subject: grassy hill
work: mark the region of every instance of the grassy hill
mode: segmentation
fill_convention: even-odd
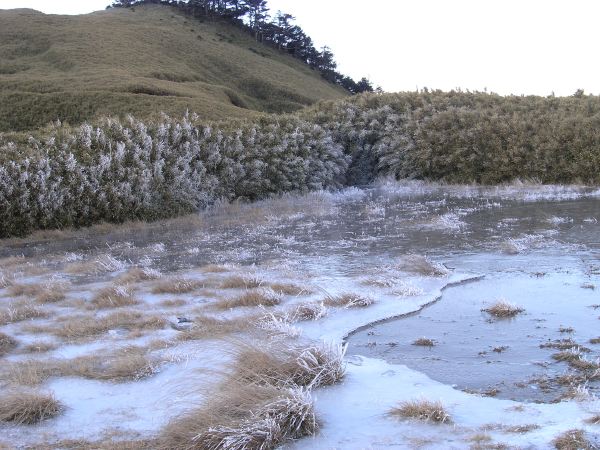
[[[141,118],[156,115],[161,111],[179,116],[188,109],[205,119],[221,119],[252,116],[260,112],[290,112],[324,99],[344,98],[345,91],[323,80],[319,74],[300,62],[254,41],[252,37],[230,24],[210,21],[201,22],[167,6],[148,5],[131,9],[115,9],[77,16],[46,15],[31,9],[0,10],[0,131],[16,131],[36,128],[58,119],[74,124],[101,116],[133,114]]]

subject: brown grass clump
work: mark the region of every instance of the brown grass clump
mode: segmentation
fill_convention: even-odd
[[[590,442],[586,439],[585,434],[583,430],[572,429],[565,432],[555,438],[552,442],[555,449],[560,450],[592,450],[593,448]]]
[[[198,340],[210,338],[218,338],[238,332],[246,330],[253,325],[254,319],[247,317],[227,320],[223,319],[218,319],[207,316],[199,316],[194,318],[192,326],[188,329],[182,331],[179,335],[179,339],[184,341],[193,340]]]
[[[581,354],[576,350],[567,350],[557,353],[553,354],[551,357],[557,361],[564,362],[570,362],[581,359]]]
[[[55,417],[60,414],[63,409],[61,403],[56,400],[52,394],[32,391],[13,391],[0,395],[0,421],[22,425],[21,424],[31,425]]]
[[[156,371],[157,362],[150,359],[146,349],[138,347],[126,347],[110,354],[104,355],[83,356],[68,361],[62,368],[61,375],[66,376],[77,376],[90,379],[121,382],[123,381],[138,380],[153,375]]]
[[[51,377],[68,376],[81,377],[91,379],[120,382],[140,379],[154,374],[159,361],[153,360],[148,356],[148,350],[140,347],[128,347],[103,355],[97,355],[83,356],[68,360],[58,359],[53,358],[44,360],[38,359],[21,360],[5,364],[0,372],[0,378],[11,384],[26,386],[36,386],[42,384]]]
[[[520,425],[508,426],[503,429],[506,433],[510,433],[521,434],[528,433],[535,430],[540,429],[540,426],[536,424],[523,424],[525,425]]]
[[[426,276],[432,276],[439,277],[449,275],[449,270],[441,264],[430,261],[427,257],[420,255],[412,254],[407,256],[395,267],[400,271],[408,273],[413,273]]]
[[[4,364],[0,368],[0,379],[11,384],[25,386],[36,386],[41,384],[49,378],[53,376],[59,376],[61,373],[61,365],[59,361],[54,359],[43,360],[35,359],[30,359],[26,360],[21,360]]]
[[[70,264],[65,267],[65,272],[76,275],[89,275],[113,272],[125,269],[128,265],[108,254],[104,254],[90,260],[78,261]]]
[[[269,307],[275,306],[281,303],[281,296],[270,289],[256,289],[254,290],[249,290],[238,296],[222,300],[214,305],[218,308],[224,310],[240,307],[256,307],[260,306]]]
[[[323,302],[327,306],[335,307],[354,308],[360,308],[367,307],[373,304],[374,300],[371,298],[352,293],[346,293],[335,296],[327,296]]]
[[[561,350],[561,351],[566,350],[571,350],[581,352],[590,352],[591,350],[587,348],[582,346],[576,342],[571,339],[562,339],[560,340],[550,341],[540,344],[540,348],[547,348]]]
[[[150,314],[146,314],[135,311],[118,311],[102,317],[85,315],[73,316],[63,319],[54,324],[46,326],[41,326],[30,329],[31,332],[37,332],[48,333],[63,338],[71,340],[75,340],[98,336],[112,330],[121,329],[129,331],[139,331],[163,329],[167,326],[167,321],[162,317]]]
[[[155,294],[182,294],[189,293],[199,288],[203,287],[203,283],[197,280],[193,280],[181,278],[172,278],[161,281],[152,288],[152,292]]]
[[[257,288],[263,285],[263,281],[255,277],[239,276],[235,275],[224,279],[221,284],[221,288],[226,289],[250,289]]]
[[[229,271],[230,270],[228,267],[221,265],[213,264],[209,264],[200,268],[201,271],[207,273],[224,273]]]
[[[590,344],[594,344],[595,345],[600,344],[600,337],[596,337],[598,338],[593,338],[589,340]]]
[[[389,414],[396,417],[417,419],[418,420],[439,423],[447,423],[451,422],[451,418],[440,401],[432,401],[425,399],[403,401],[398,407],[392,408]]]
[[[501,299],[492,305],[481,310],[497,318],[510,318],[514,317],[519,314],[524,312],[524,309],[513,304],[503,299]]]
[[[435,346],[435,341],[431,339],[422,337],[424,338],[418,338],[411,344],[417,346],[431,347]]]
[[[596,414],[592,416],[585,420],[586,423],[593,425],[600,425],[600,414]]]
[[[118,277],[117,282],[123,284],[129,284],[138,283],[144,281],[154,280],[159,278],[162,276],[161,273],[154,269],[146,268],[135,267],[130,269],[122,275]]]
[[[314,292],[309,288],[304,286],[300,286],[292,283],[271,283],[270,286],[272,290],[278,293],[285,295],[295,296],[308,295],[312,294]]]
[[[0,357],[3,356],[11,351],[16,348],[17,344],[16,340],[10,336],[4,333],[0,332]]]
[[[312,400],[307,391],[297,388],[281,390],[267,384],[247,385],[228,382],[215,391],[216,392],[203,407],[171,422],[159,438],[161,448],[209,449],[270,449],[277,448],[289,440],[315,434],[318,428]]]
[[[315,387],[334,384],[343,378],[345,373],[344,358],[346,347],[321,344],[307,347],[296,346],[288,344],[284,341],[278,341],[270,344],[260,343],[237,343],[235,350],[235,360],[232,372],[232,379],[243,384],[266,382],[275,386],[285,387],[290,386]]]
[[[182,299],[168,299],[170,300],[165,300],[159,303],[158,302],[158,306],[165,308],[172,308],[181,307],[187,305],[186,301]]]
[[[46,283],[30,284],[15,283],[11,284],[8,290],[9,295],[16,297],[24,296],[33,298],[40,303],[54,303],[63,300],[65,297],[65,292],[68,286],[66,282],[50,282]]]
[[[138,304],[139,302],[134,296],[132,291],[129,287],[123,286],[112,286],[100,290],[91,300],[91,304],[95,307],[101,309],[114,308],[119,307],[130,306]]]
[[[0,309],[0,326],[18,322],[30,319],[34,319],[47,317],[47,313],[29,303],[21,302],[9,304],[6,308]]]
[[[326,316],[328,311],[323,303],[307,303],[298,305],[291,315],[291,321],[315,321],[320,319]]]
[[[58,347],[56,344],[49,342],[41,341],[39,342],[35,342],[27,345],[22,348],[21,353],[45,353],[54,350]]]

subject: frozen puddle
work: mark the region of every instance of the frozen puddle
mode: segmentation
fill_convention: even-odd
[[[510,257],[485,254],[464,257],[456,263],[467,269],[481,268],[487,276],[483,279],[448,288],[438,302],[415,314],[370,327],[355,334],[350,339],[349,353],[384,359],[390,363],[402,364],[426,374],[433,379],[461,390],[507,399],[530,402],[553,402],[572,395],[578,386],[585,385],[591,394],[598,393],[600,386],[599,365],[600,345],[591,343],[600,333],[599,310],[600,295],[590,282],[586,264],[581,261],[584,255],[554,256],[545,252],[536,252],[526,256]],[[526,310],[513,318],[495,318],[483,310],[501,296]],[[414,345],[420,337],[429,339],[433,345]],[[572,352],[573,362],[564,361],[572,355],[564,352]]]

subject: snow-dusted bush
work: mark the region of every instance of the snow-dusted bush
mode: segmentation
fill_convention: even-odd
[[[6,143],[0,147],[0,154],[8,155],[0,165],[0,208],[4,217],[0,224],[0,236],[21,235],[35,229],[88,225],[100,221],[120,222],[132,219],[152,220],[195,211],[219,199],[256,199],[277,193],[338,187],[343,185],[349,161],[340,144],[334,142],[330,133],[319,126],[297,118],[285,118],[253,124],[244,123],[224,125],[220,127],[203,126],[186,116],[181,121],[164,117],[159,123],[147,124],[133,118],[123,122],[113,119],[105,119],[96,127],[86,124],[73,131],[58,124],[43,141],[31,138],[22,148],[12,143]]]

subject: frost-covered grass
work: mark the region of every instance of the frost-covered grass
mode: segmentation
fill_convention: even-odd
[[[451,418],[444,406],[440,401],[433,401],[426,399],[416,399],[403,402],[399,405],[391,409],[389,413],[392,416],[402,418],[415,419],[428,422],[441,423],[447,423],[451,422]]]
[[[351,293],[342,293],[334,296],[328,295],[323,301],[324,305],[332,307],[355,308],[364,308],[372,305],[375,301],[370,297],[364,296],[359,294]]]
[[[102,309],[123,307],[136,305],[140,302],[134,295],[131,289],[127,286],[117,285],[104,288],[94,295],[91,301],[91,305],[95,308]]]
[[[481,310],[497,318],[511,318],[516,316],[524,312],[524,309],[504,299],[500,299],[491,305]]]
[[[18,425],[21,424],[32,425],[59,415],[63,409],[62,405],[51,393],[47,393],[28,390],[17,390],[13,389],[3,391],[0,395],[0,421],[13,423]]]
[[[0,308],[0,325],[4,325],[23,321],[31,319],[41,318],[47,316],[47,312],[31,303],[26,301],[10,302],[4,307]]]
[[[309,295],[313,293],[313,291],[310,287],[298,285],[299,284],[278,282],[279,283],[271,283],[270,288],[274,291],[286,295],[296,296]]]
[[[71,315],[67,317],[59,317],[54,322],[47,324],[31,325],[25,329],[32,333],[40,333],[49,334],[69,341],[95,338],[112,330],[138,331],[141,330],[158,330],[165,327],[167,322],[164,317],[157,314],[146,313],[124,309],[101,316],[91,315]]]
[[[0,357],[8,353],[17,347],[17,340],[10,336],[4,333],[0,332]]]
[[[227,309],[243,307],[260,307],[258,306],[270,307],[275,306],[280,304],[282,299],[281,295],[271,289],[259,288],[261,289],[251,289],[236,296],[219,301],[216,305],[219,309]]]
[[[263,285],[264,281],[256,277],[246,276],[233,275],[224,279],[221,284],[221,288],[226,289],[248,289],[257,288]]]
[[[414,341],[413,341],[412,345],[419,346],[428,347],[432,347],[436,345],[435,341],[431,339],[423,337],[419,338]]]
[[[592,446],[592,443],[587,439],[584,431],[579,429],[573,429],[565,432],[556,437],[552,442],[553,445],[556,450],[593,450],[595,446]]]
[[[283,341],[275,341],[267,344],[263,343],[238,343],[234,348],[235,359],[232,374],[234,380],[253,383],[260,382],[266,382],[275,386],[298,386],[314,388],[321,386],[334,384],[343,378],[345,371],[343,359],[345,352],[345,346],[320,344],[316,345],[304,346]]]
[[[69,288],[65,282],[52,281],[47,283],[11,283],[7,290],[8,294],[13,297],[24,297],[35,298],[36,301],[40,303],[55,303],[65,299],[65,291]]]
[[[279,389],[268,384],[237,384],[231,381],[225,386],[221,386],[203,407],[171,422],[160,436],[159,441],[164,448],[193,448],[241,450],[246,449],[263,449],[276,448],[287,440],[315,434],[318,427],[311,397],[306,390],[299,388]]]
[[[311,302],[313,303],[304,303],[297,306],[291,314],[292,321],[316,321],[324,317],[328,314],[328,310],[324,303]]]
[[[413,273],[426,276],[432,276],[439,277],[449,275],[449,270],[441,264],[433,262],[428,258],[422,255],[411,254],[402,259],[397,266],[398,270],[409,273]]]
[[[156,294],[182,294],[189,293],[199,288],[203,287],[203,283],[202,283],[197,280],[187,279],[177,277],[175,278],[163,279],[153,286],[152,292]]]

